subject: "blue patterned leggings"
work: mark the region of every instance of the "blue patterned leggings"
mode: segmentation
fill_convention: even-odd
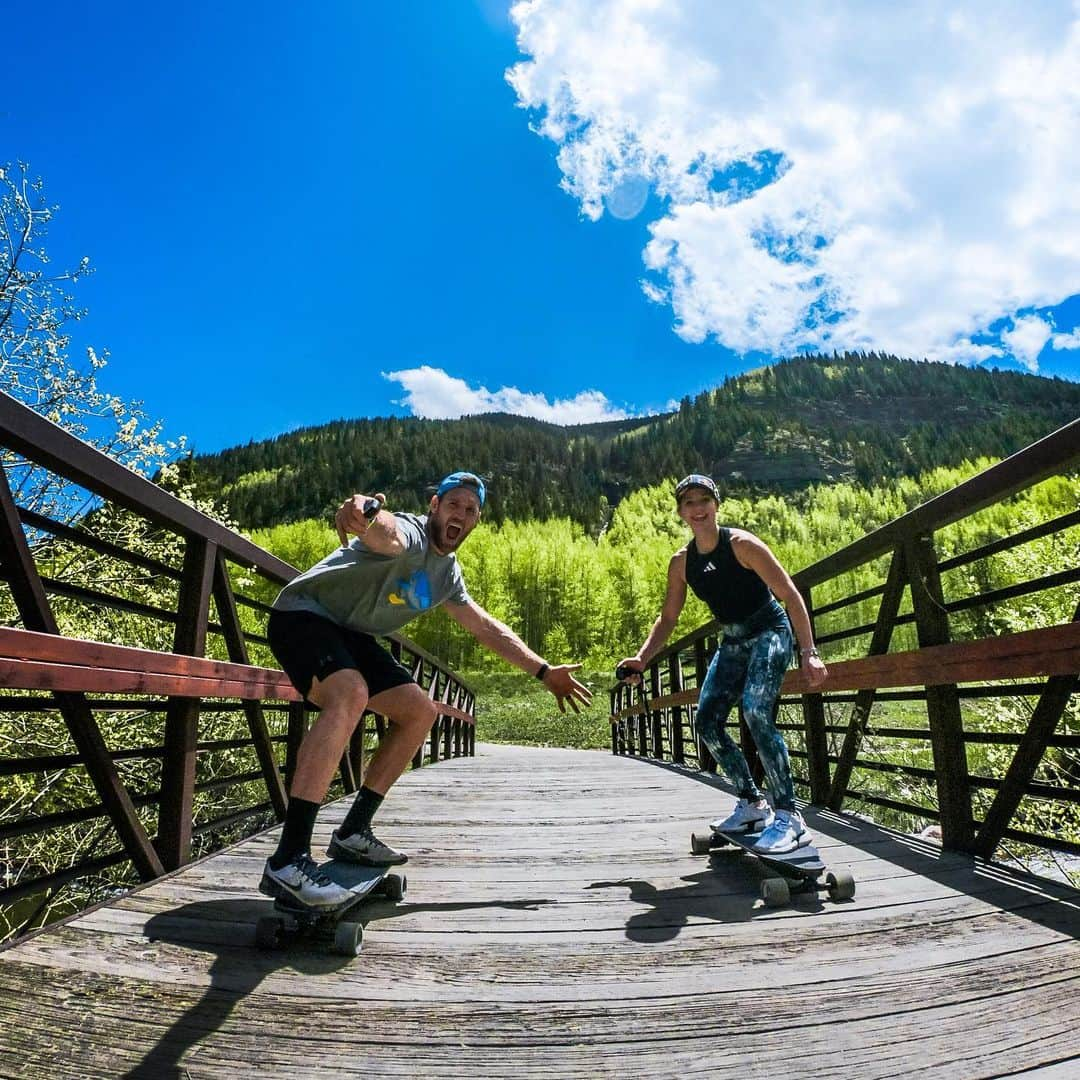
[[[787,747],[774,721],[781,684],[792,657],[793,634],[784,609],[774,599],[744,623],[724,626],[724,635],[712,660],[701,688],[697,713],[697,731],[726,775],[738,789],[740,796],[755,800],[763,795],[753,780],[746,760],[739,746],[725,730],[725,722],[731,710],[741,696],[743,712],[763,766],[768,788],[778,809],[795,809],[794,792]]]

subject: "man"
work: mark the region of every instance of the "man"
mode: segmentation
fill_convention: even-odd
[[[284,587],[267,622],[270,647],[297,690],[321,712],[299,749],[280,844],[265,866],[260,889],[269,896],[289,896],[305,905],[330,911],[352,899],[351,894],[328,879],[311,857],[310,844],[317,812],[357,723],[367,707],[389,719],[389,728],[369,762],[362,788],[327,848],[329,856],[381,867],[407,861],[407,856],[379,840],[372,831],[372,816],[424,740],[436,716],[436,705],[375,637],[395,631],[416,616],[445,602],[447,613],[486,647],[545,683],[563,709],[589,703],[592,693],[572,675],[580,664],[550,666],[507,627],[469,598],[455,553],[479,521],[486,497],[484,481],[470,472],[454,472],[441,481],[425,516],[383,510],[384,496],[352,495],[336,513],[336,527],[342,546]]]
[[[792,622],[801,648],[802,663],[814,688],[824,682],[828,672],[814,645],[807,609],[792,580],[765,543],[745,530],[718,527],[719,491],[710,477],[692,473],[677,484],[675,493],[679,516],[691,529],[694,537],[670,559],[666,595],[660,615],[636,655],[621,661],[621,668],[640,673],[665,644],[684,607],[688,584],[723,626],[723,637],[700,688],[697,715],[697,731],[740,795],[733,814],[712,824],[713,830],[761,832],[754,849],[772,853],[789,852],[812,842],[796,806],[787,748],[774,720],[781,685],[792,656]],[[753,780],[744,755],[724,727],[726,717],[741,695],[744,715],[758,751],[776,809],[775,813]]]

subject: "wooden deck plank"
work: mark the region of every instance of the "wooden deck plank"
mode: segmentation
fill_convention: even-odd
[[[809,810],[807,818],[828,863],[854,870],[859,892],[849,904],[804,898],[783,910],[765,910],[756,898],[760,867],[737,853],[690,856],[688,834],[731,806],[732,798],[716,778],[602,753],[480,746],[477,756],[406,774],[381,810],[379,832],[412,853],[406,902],[372,904],[363,953],[351,961],[303,946],[268,955],[251,948],[254,920],[271,907],[255,887],[276,833],[264,834],[0,952],[0,1074],[34,1076],[308,1076],[339,1070],[349,1075],[562,1077],[790,1074],[793,1057],[815,1076],[836,1070],[853,1077],[994,1076],[1038,1068],[1061,1076],[1080,1075],[1080,894],[1067,887],[956,855],[853,817]],[[346,802],[323,809],[315,839],[324,845]]]

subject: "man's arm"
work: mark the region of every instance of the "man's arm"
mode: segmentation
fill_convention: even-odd
[[[571,674],[581,668],[580,664],[550,666],[509,628],[470,599],[462,604],[451,602],[444,605],[446,612],[483,645],[523,671],[534,676],[546,667],[542,680],[545,686],[557,699],[561,711],[565,711],[564,702],[568,702],[575,711],[579,711],[578,703],[589,705],[592,692]]]
[[[348,534],[352,533],[362,538],[366,547],[371,551],[379,554],[392,556],[402,554],[406,549],[405,542],[399,531],[396,517],[384,509],[385,494],[379,493],[373,496],[355,494],[345,501],[335,514],[335,524],[339,540],[344,547],[348,542]],[[372,515],[370,505],[372,499],[377,500],[379,505],[377,512]]]
[[[621,661],[618,666],[639,672],[643,671],[651,658],[663,648],[676,624],[685,604],[687,589],[685,574],[686,548],[674,553],[669,563],[666,595],[661,612],[645,640],[636,654]]]
[[[807,671],[811,686],[817,686],[824,682],[827,676],[827,668],[815,649],[810,618],[803,599],[790,576],[766,544],[756,536],[743,530],[732,530],[732,550],[741,565],[756,572],[786,608],[799,644],[802,667]]]

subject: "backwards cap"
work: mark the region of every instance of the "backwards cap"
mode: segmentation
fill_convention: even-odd
[[[718,503],[720,499],[719,490],[711,478],[703,474],[694,473],[687,476],[678,482],[675,488],[675,496],[677,504],[681,501],[683,494],[692,487],[699,487],[705,489]]]
[[[464,487],[474,491],[478,497],[481,508],[485,505],[486,489],[483,481],[474,473],[463,471],[459,471],[447,475],[440,483],[435,494],[440,498],[449,491],[458,487]]]

